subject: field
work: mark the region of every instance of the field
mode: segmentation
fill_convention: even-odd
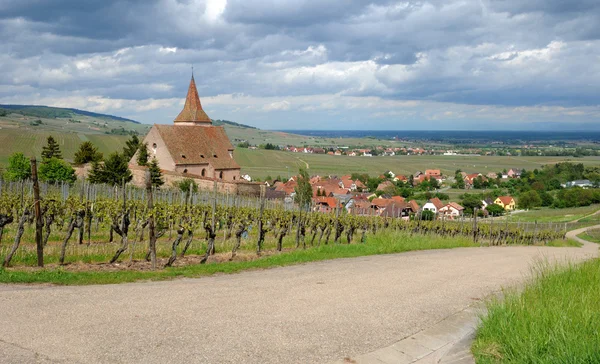
[[[477,363],[600,363],[600,304],[600,284],[600,259],[595,259],[579,265],[572,264],[566,267],[538,267],[534,276],[535,280],[528,284],[522,292],[514,291],[505,292],[503,299],[492,300],[488,305],[488,314],[483,319],[472,348]]]
[[[49,135],[53,136],[59,144],[64,158],[71,161],[79,145],[84,141],[88,140],[92,142],[98,147],[99,151],[107,155],[112,152],[121,150],[129,137],[117,135],[94,134],[59,133],[55,132],[27,130],[21,129],[12,129],[4,128],[0,130],[0,166],[6,166],[9,158],[12,153],[21,152],[28,156],[35,156],[40,159],[42,148],[47,142],[46,140]]]
[[[577,236],[582,239],[600,244],[600,229],[591,229],[579,235]]]
[[[509,216],[509,221],[516,222],[516,221],[525,222],[555,223],[570,222],[577,221],[583,223],[591,223],[589,225],[600,221],[600,214],[594,214],[600,210],[600,205],[591,205],[584,207],[568,208],[560,209],[542,208],[514,214]]]
[[[242,167],[242,172],[247,173],[254,177],[263,178],[267,176],[275,177],[279,175],[285,177],[296,174],[299,167],[308,168],[309,174],[330,175],[341,175],[355,173],[367,173],[373,175],[378,175],[388,170],[402,174],[410,175],[419,170],[423,171],[430,168],[441,169],[442,173],[448,175],[454,175],[455,170],[460,169],[466,172],[499,172],[504,169],[521,168],[532,170],[546,164],[553,164],[564,161],[572,161],[589,165],[600,166],[600,157],[575,158],[569,157],[515,157],[483,156],[479,157],[467,156],[433,156],[423,155],[380,157],[355,157],[297,153],[267,150],[255,150],[236,148],[234,155],[236,160]]]

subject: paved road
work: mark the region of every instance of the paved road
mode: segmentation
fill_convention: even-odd
[[[597,255],[597,245],[588,244],[583,248],[556,248],[520,247],[476,248],[415,252],[402,254],[345,259],[229,275],[171,281],[83,287],[0,286],[0,362],[161,363],[169,362],[232,363],[318,363],[335,361],[381,348],[428,327],[504,286],[522,282],[532,262],[539,258],[577,260]]]

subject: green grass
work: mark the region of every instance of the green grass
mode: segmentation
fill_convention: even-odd
[[[28,156],[35,156],[39,159],[41,155],[42,147],[47,144],[47,138],[50,134],[56,139],[59,144],[64,158],[72,161],[76,151],[83,140],[91,140],[98,147],[99,151],[107,155],[115,151],[120,151],[129,137],[123,136],[96,134],[94,135],[48,131],[24,130],[24,128],[14,129],[3,128],[0,131],[0,166],[6,166],[8,162],[8,158],[15,152],[21,152]]]
[[[579,222],[585,222],[583,218],[594,213],[600,209],[600,205],[592,205],[583,207],[559,209],[543,208],[515,214],[508,217],[509,221],[532,222],[536,221],[540,223],[547,223],[551,222],[555,223],[570,222],[581,219],[583,220]],[[587,217],[587,222],[598,221],[599,215]]]
[[[415,250],[438,249],[474,246],[470,239],[462,237],[448,238],[434,236],[416,235],[394,232],[384,232],[373,236],[368,236],[366,243],[362,244],[330,244],[304,250],[300,249],[268,256],[248,261],[239,261],[193,265],[148,271],[119,271],[115,272],[93,271],[73,272],[62,268],[30,269],[26,270],[19,268],[0,270],[0,283],[49,283],[67,285],[111,284],[143,280],[161,280],[179,277],[198,277],[210,275],[217,273],[234,273],[250,269],[261,269],[282,266],[339,258],[346,258],[379,254],[386,254],[397,253]]]
[[[578,235],[579,238],[589,241],[597,243],[600,243],[600,229],[590,229],[583,233]]]
[[[309,174],[330,175],[341,175],[355,173],[367,173],[371,175],[378,175],[388,170],[407,175],[413,174],[417,171],[432,168],[440,169],[445,175],[454,175],[455,169],[460,169],[466,172],[497,172],[504,169],[521,168],[532,170],[546,164],[551,164],[574,159],[567,157],[511,157],[489,156],[473,157],[451,156],[420,156],[364,157],[335,156],[319,154],[310,154],[265,150],[254,150],[237,148],[234,153],[235,159],[242,168],[242,173],[247,173],[254,177],[264,178],[268,175],[275,177],[279,175],[286,178],[289,169],[290,176],[296,174],[299,167],[309,165]],[[576,161],[589,165],[600,165],[600,158],[595,157],[579,158]],[[449,192],[456,194],[455,190]]]
[[[528,284],[522,292],[507,291],[502,299],[494,299],[488,303],[488,314],[483,318],[472,347],[473,353],[478,364],[497,363],[600,363],[600,283],[600,259],[595,259],[578,265],[571,264],[566,267],[543,265],[536,267],[534,275],[535,280]]]
[[[553,240],[548,242],[547,246],[554,247],[580,247],[583,245],[582,244],[574,240],[570,239],[556,239],[558,240]]]

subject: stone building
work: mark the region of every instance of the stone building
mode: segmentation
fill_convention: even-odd
[[[211,120],[202,108],[194,78],[192,75],[183,111],[175,119],[173,125],[154,124],[143,141],[148,146],[150,158],[156,157],[161,170],[174,172],[183,176],[195,177],[195,176],[226,181],[240,181],[240,167],[233,158],[234,148],[222,126],[213,126]],[[137,165],[137,155],[129,163],[133,166]]]

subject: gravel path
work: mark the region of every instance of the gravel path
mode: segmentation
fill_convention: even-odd
[[[597,255],[598,247],[589,243],[583,248],[509,247],[452,249],[335,260],[288,267],[195,279],[99,286],[68,287],[0,285],[0,362],[163,363],[318,363],[335,361],[381,348],[428,327],[504,286],[520,283],[528,274],[530,264],[537,259],[578,260]]]

